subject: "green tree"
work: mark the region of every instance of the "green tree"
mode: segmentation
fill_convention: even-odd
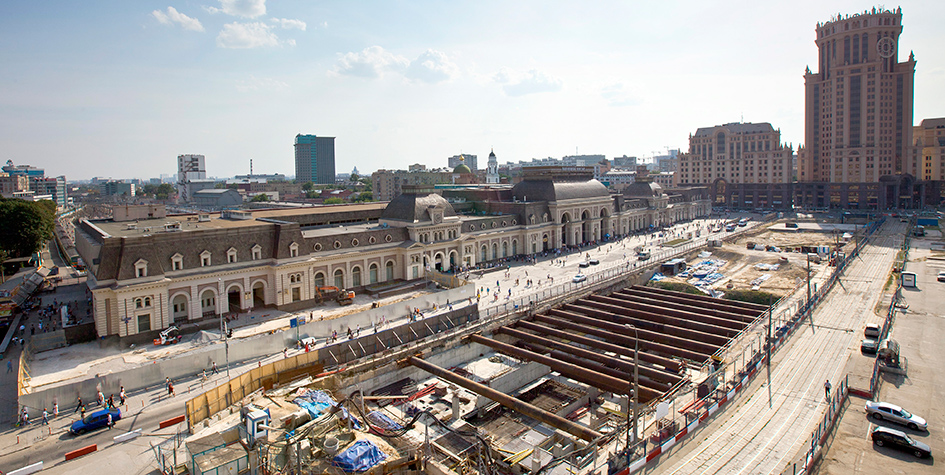
[[[302,190],[306,191],[310,191],[314,188],[314,183],[310,181],[306,182],[301,185]]]
[[[352,173],[349,178],[349,181],[353,182],[357,182],[360,180],[360,176],[358,174]]]
[[[264,194],[259,194],[255,196],[249,201],[254,202],[267,202],[270,200],[269,199],[268,195]]]
[[[344,203],[342,199],[338,197],[332,197],[325,200],[324,199],[324,204],[339,204]]]
[[[357,202],[370,202],[374,200],[373,197],[373,193],[369,191],[364,191],[366,192],[361,192],[354,201]]]
[[[155,192],[155,198],[159,200],[167,200],[172,194],[176,193],[176,189],[172,184],[166,183],[162,183],[156,187]]]
[[[30,202],[18,199],[1,199],[0,204],[0,248],[11,257],[26,257],[40,250],[45,242],[52,238],[53,234],[56,206],[50,199],[38,202]]]

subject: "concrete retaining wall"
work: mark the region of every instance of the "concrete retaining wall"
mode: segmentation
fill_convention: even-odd
[[[195,377],[205,369],[209,370],[214,361],[222,371],[226,360],[226,349],[222,343],[215,343],[206,348],[187,353],[178,357],[119,372],[96,376],[80,381],[47,388],[41,387],[28,394],[19,394],[19,405],[33,408],[52,407],[54,402],[58,402],[63,411],[73,408],[77,397],[81,396],[86,403],[96,400],[97,391],[101,390],[107,397],[112,394],[117,395],[121,386],[128,392],[163,386],[166,377],[172,380]],[[407,315],[410,308],[430,309],[434,303],[441,307],[448,301],[453,302],[475,296],[474,285],[465,286],[419,297],[395,304],[368,310],[332,320],[309,322],[299,328],[299,336],[323,339],[331,335],[332,330],[338,330],[340,336],[349,327],[353,329],[360,325],[362,329],[362,334],[369,333],[357,340],[341,342],[333,347],[319,348],[319,359],[329,366],[337,358],[344,362],[364,355],[361,350],[362,345],[368,354],[378,349],[377,337],[390,346],[394,341],[393,331],[400,327],[389,328],[374,336],[369,328],[384,315],[389,320]],[[230,341],[229,346],[229,360],[231,364],[257,359],[277,353],[296,344],[296,330],[290,330]],[[436,325],[438,318],[429,322],[423,320],[409,324],[417,333],[425,334],[426,325]],[[342,356],[339,349],[342,343],[352,348],[357,353]],[[455,310],[452,314],[468,313],[466,308]],[[474,306],[469,311],[478,312]],[[361,346],[357,345],[354,341],[361,341]]]

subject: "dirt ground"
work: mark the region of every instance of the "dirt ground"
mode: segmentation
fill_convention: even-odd
[[[836,236],[828,232],[805,232],[793,233],[772,231],[765,227],[750,236],[740,237],[732,243],[726,243],[720,248],[708,249],[713,255],[703,259],[694,254],[686,262],[691,266],[708,259],[720,259],[728,262],[717,272],[724,274],[724,278],[712,284],[710,288],[724,291],[726,289],[752,289],[752,281],[770,273],[770,278],[760,284],[759,289],[783,295],[787,293],[806,279],[807,258],[805,253],[785,251],[803,246],[833,246],[836,242]],[[758,250],[749,250],[745,247],[747,242],[778,247],[783,252],[774,252]],[[754,267],[758,264],[780,264],[779,270],[762,270]],[[695,282],[676,277],[667,277],[666,282]],[[812,269],[822,265],[811,263]],[[844,247],[855,245],[848,242]],[[781,261],[782,256],[787,262]]]

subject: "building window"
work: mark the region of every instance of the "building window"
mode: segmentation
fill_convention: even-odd
[[[352,287],[361,287],[361,271],[360,267],[356,266],[352,268]]]
[[[394,265],[393,261],[388,261],[386,264],[386,271],[387,281],[391,281],[394,280]]]
[[[172,263],[172,270],[176,271],[183,270],[183,256],[178,253],[171,257]]]
[[[372,263],[369,268],[369,283],[374,284],[378,282],[378,268],[377,264]]]
[[[298,244],[293,242],[289,245],[289,249],[290,257],[298,257]]]
[[[334,273],[334,286],[340,289],[345,287],[344,282],[344,273],[341,269],[337,269]]]
[[[135,264],[135,277],[139,278],[148,276],[148,262],[140,258]]]
[[[149,313],[144,315],[137,315],[138,332],[146,332],[151,330],[151,318]]]
[[[207,267],[211,265],[211,254],[209,251],[205,251],[200,254],[200,257],[201,267]]]
[[[324,273],[321,272],[317,272],[314,277],[314,282],[315,286],[319,287],[325,285],[325,277]]]
[[[237,253],[236,249],[231,247],[227,252],[227,262],[230,263],[236,263],[237,261]]]
[[[261,259],[261,246],[257,245],[255,245],[251,248],[251,252],[252,260],[257,260]]]

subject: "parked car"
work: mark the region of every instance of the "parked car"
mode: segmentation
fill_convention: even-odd
[[[578,263],[578,266],[581,268],[586,268],[590,266],[590,262],[586,261],[582,261]]]
[[[601,262],[597,259],[591,259],[588,261],[590,265],[597,265]]]
[[[879,344],[878,340],[870,338],[866,338],[861,341],[861,352],[865,354],[870,354],[875,355],[877,352]]]
[[[572,282],[574,283],[578,283],[586,281],[587,279],[586,275],[581,274],[577,274],[577,275],[573,277]]]
[[[121,419],[121,411],[117,408],[103,409],[94,412],[88,415],[84,418],[76,421],[70,426],[70,433],[74,435],[80,435],[87,432],[101,428],[106,427],[108,423],[108,414],[111,413],[112,417],[112,424]]]
[[[871,437],[874,444],[881,447],[886,446],[911,453],[919,458],[928,457],[932,454],[929,446],[922,442],[918,441],[901,431],[880,426],[872,430]]]
[[[904,425],[913,430],[927,430],[928,425],[926,420],[907,411],[901,407],[893,404],[884,402],[868,401],[865,406],[867,414],[877,420],[887,420]]]
[[[937,280],[940,282],[945,282],[945,271],[944,271],[937,273]]]
[[[868,338],[876,338],[880,336],[881,330],[881,326],[877,324],[867,324],[864,329],[864,336]]]

